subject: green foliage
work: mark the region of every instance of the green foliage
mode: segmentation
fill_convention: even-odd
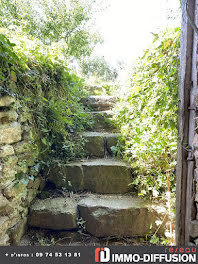
[[[125,136],[126,143],[124,153],[126,157],[133,163],[135,172],[137,174],[133,184],[136,185],[141,195],[151,194],[156,197],[161,195],[165,191],[166,185],[166,172],[170,170],[170,180],[172,184],[172,189],[174,192],[175,184],[175,177],[174,173],[176,162],[177,136],[177,118],[178,98],[177,94],[178,88],[179,45],[180,41],[180,30],[177,28],[173,30],[166,30],[166,32],[159,34],[154,34],[154,39],[151,48],[146,50],[142,58],[139,59],[133,70],[131,81],[131,85],[125,98],[119,103],[117,111],[117,119],[122,129],[122,132]],[[166,159],[166,152],[168,155],[168,162]]]
[[[5,34],[0,34],[0,54],[1,58],[0,65],[0,78],[1,95],[6,94],[10,94],[17,97],[20,103],[19,108],[22,113],[23,118],[27,119],[28,124],[33,127],[32,136],[33,143],[37,152],[40,163],[49,163],[59,159],[64,162],[81,156],[83,153],[82,149],[83,143],[81,138],[76,136],[77,132],[84,130],[89,124],[89,118],[88,114],[84,113],[84,109],[79,99],[84,95],[83,88],[83,81],[74,74],[70,73],[67,68],[65,59],[59,56],[59,49],[55,46],[48,47],[44,45],[38,44],[40,42],[29,39],[21,33],[21,35],[16,37],[17,46],[9,41]]]
[[[7,28],[11,29],[14,27],[22,27],[23,31],[32,36],[41,40],[45,44],[50,44],[54,42],[60,42],[63,44],[65,54],[79,58],[83,55],[89,55],[93,48],[95,43],[101,40],[100,39],[96,32],[91,32],[90,27],[93,13],[94,1],[90,0],[87,1],[81,0],[18,0],[0,0],[0,12],[1,18],[0,25]]]
[[[95,57],[91,58],[85,58],[81,63],[82,73],[86,76],[91,77],[95,77],[100,79],[103,81],[110,81],[115,80],[118,74],[116,69],[111,66],[104,58],[105,57]]]

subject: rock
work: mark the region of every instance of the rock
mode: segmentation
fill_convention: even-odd
[[[24,206],[29,206],[32,201],[34,200],[38,193],[39,193],[37,189],[29,189],[27,193],[27,196],[25,200]]]
[[[0,237],[4,236],[8,228],[9,222],[9,218],[6,216],[1,216],[0,219]]]
[[[19,123],[15,122],[12,123],[4,125],[0,125],[0,144],[11,144],[17,142],[21,140],[21,136],[22,132],[21,125]]]
[[[130,236],[128,237],[137,236],[143,236],[149,234],[150,228],[151,223],[152,225],[152,230],[153,234],[157,228],[156,222],[162,221],[166,212],[166,208],[159,204],[153,204],[147,201],[137,198],[122,196],[102,196],[94,196],[81,200],[78,204],[78,208],[81,216],[85,222],[85,227],[88,232],[97,237],[107,237],[114,236],[119,237]],[[161,232],[164,231],[162,227]]]
[[[26,189],[27,185],[19,181],[14,181],[3,190],[3,194],[4,194],[6,198],[10,199],[17,198],[18,196],[22,197],[20,196],[24,194],[25,193],[26,195]]]
[[[14,145],[15,152],[18,156],[18,154],[22,154],[28,152],[30,152],[32,148],[31,144],[25,141],[20,141],[22,142],[19,142],[15,144]]]
[[[120,133],[112,133],[114,134],[107,135],[106,138],[107,149],[108,153],[112,155],[113,154],[112,149],[112,147],[116,147],[116,146],[118,142],[119,138],[121,135]]]
[[[87,156],[94,157],[92,156],[99,157],[104,157],[104,137],[103,133],[91,132],[86,132],[81,135],[87,140],[84,147],[85,152],[86,150]]]
[[[90,161],[75,162],[64,165],[60,167],[56,166],[50,170],[49,176],[49,181],[55,184],[57,188],[65,188],[69,190],[78,191],[84,190],[99,193],[127,193],[130,189],[129,185],[132,181],[131,172],[129,167],[126,163],[112,159],[95,159]]]
[[[48,176],[49,181],[55,184],[57,188],[65,188],[69,190],[78,191],[82,191],[84,188],[84,177],[81,163],[73,162],[66,165],[60,165],[62,166],[55,165],[51,168],[47,176]]]
[[[15,206],[13,202],[12,203],[12,204],[14,207],[12,212],[10,213],[9,214],[9,220],[8,229],[9,229],[15,226],[22,218],[26,217],[28,212],[28,208],[23,208],[21,204],[16,205]]]
[[[18,113],[17,115],[16,111],[11,110],[9,111],[1,111],[0,114],[0,123],[2,124],[14,121],[16,121],[18,117]]]
[[[87,106],[96,111],[108,110],[113,108],[114,105],[117,100],[118,99],[114,96],[89,96],[85,98],[80,99],[82,100],[80,101],[86,106]]]
[[[198,236],[198,220],[192,220],[190,223],[190,236],[193,238],[197,238]]]
[[[26,201],[27,206],[29,206],[29,205],[37,195],[39,191],[38,191],[40,186],[41,180],[40,178],[36,178],[33,182],[33,184],[30,188],[29,186],[30,186],[28,183],[28,190],[27,194]]]
[[[9,238],[8,234],[5,234],[4,236],[0,238],[0,246],[9,246],[10,245],[9,240]]]
[[[84,189],[90,191],[97,193],[113,193],[111,194],[125,193],[129,191],[130,189],[129,185],[132,181],[131,172],[129,167],[126,163],[112,159],[95,159],[97,160],[93,160],[87,161],[82,163],[84,178]]]
[[[32,117],[30,109],[26,106],[23,105],[23,108],[21,112],[20,113],[20,122],[23,123],[24,123],[29,120],[31,124],[32,121]]]
[[[8,156],[14,155],[14,148],[10,145],[3,145],[5,146],[0,146],[0,158],[4,158]]]
[[[6,187],[14,180],[15,180],[15,176],[18,170],[17,164],[18,160],[19,159],[15,156],[9,156],[6,161],[3,162],[2,171],[2,176],[0,178],[0,188],[2,189]]]
[[[0,97],[0,107],[8,107],[9,106],[16,101],[14,97],[8,96],[2,96],[4,97]]]
[[[38,227],[47,229],[60,230],[71,230],[77,228],[76,217],[77,219],[77,206],[76,204],[72,199],[68,198],[48,198],[50,199],[40,200],[36,200],[36,202],[31,206],[30,210],[29,221],[28,221],[30,226]]]
[[[27,219],[26,217],[22,219],[15,225],[15,226],[9,229],[10,243],[13,245],[18,245],[22,237],[25,233],[27,229]]]
[[[5,198],[7,197],[4,197],[0,192],[0,215],[4,214],[8,214],[10,210],[10,202]]]
[[[105,147],[107,152],[108,151],[109,154],[112,154],[111,148],[112,146],[116,146],[118,140],[118,136],[121,135],[117,133],[99,132],[85,132],[81,134],[86,140],[87,141],[85,144],[84,149],[89,157],[104,157],[105,153]]]

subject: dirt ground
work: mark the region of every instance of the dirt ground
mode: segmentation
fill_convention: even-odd
[[[88,234],[82,234],[78,232],[73,232],[63,231],[59,232],[50,230],[46,230],[34,228],[30,228],[27,232],[22,238],[20,243],[19,246],[52,246],[56,245],[63,246],[102,246],[100,245],[107,246],[113,245],[118,246],[118,245],[123,246],[125,246],[130,245],[137,246],[146,245],[144,246],[152,245],[144,238],[137,237],[131,238],[117,238],[113,237],[105,238],[97,238],[92,236]]]

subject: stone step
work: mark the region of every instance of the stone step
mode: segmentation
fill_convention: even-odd
[[[92,160],[87,160],[79,162],[73,162],[65,165],[59,166],[55,164],[48,172],[47,176],[49,181],[55,184],[57,188],[65,188],[76,192],[79,191],[89,191],[97,193],[106,194],[119,194],[126,193],[132,189],[129,185],[132,181],[131,170],[129,166],[124,162],[114,159],[94,159]]]
[[[59,197],[61,198],[50,198],[43,200],[35,200],[34,204],[31,206],[28,221],[29,226],[38,227],[47,229],[58,230],[69,230],[76,229],[77,227],[77,221],[76,223],[77,215],[77,205],[74,200],[73,200],[69,198],[63,198]]]
[[[112,152],[111,147],[116,146],[119,138],[122,135],[118,133],[98,132],[85,132],[81,134],[86,140],[85,147],[84,145],[84,149],[86,152],[88,157],[103,157],[106,155],[111,155],[112,157]]]
[[[92,116],[94,123],[92,128],[89,129],[92,130],[93,130],[94,127],[94,131],[104,131],[119,132],[119,128],[116,125],[114,120],[113,119],[113,112],[110,110],[106,110],[108,111],[92,111],[88,113]]]
[[[163,218],[166,214],[166,208],[159,204],[153,204],[150,202],[136,197],[124,196],[112,196],[100,195],[102,196],[89,197],[84,199],[79,202],[78,207],[79,212],[81,216],[85,222],[85,227],[88,232],[93,235],[97,237],[109,237],[113,236],[118,237],[123,237],[144,236],[150,233],[151,230],[154,234],[158,227],[156,223],[162,223]],[[164,233],[164,225],[159,229],[158,233]],[[152,224],[152,230],[150,228]]]
[[[82,98],[81,101],[84,105],[94,110],[95,111],[101,111],[108,110],[112,109],[117,99],[115,96],[102,96],[92,95],[94,96],[89,96],[85,98]]]
[[[164,233],[165,224],[167,220],[165,216],[166,214],[166,208],[161,204],[157,203],[153,203],[149,200],[142,199],[137,197],[118,195],[104,195],[84,194],[84,198],[79,195],[74,195],[73,198],[66,197],[50,198],[42,200],[35,200],[34,204],[31,205],[28,221],[29,226],[60,231],[61,230],[74,230],[78,228],[77,221],[78,218],[82,218],[86,231],[97,237],[125,237],[144,236],[148,234],[153,233],[158,229],[157,223],[163,223],[158,232],[160,234]],[[152,224],[152,230],[150,228]]]

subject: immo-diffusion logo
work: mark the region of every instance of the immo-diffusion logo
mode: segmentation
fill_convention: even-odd
[[[110,249],[106,247],[102,247],[100,248],[95,248],[95,263],[107,263],[111,261],[111,263],[139,263],[137,262],[144,263],[177,263],[198,263],[196,260],[196,247],[194,251],[193,252],[193,248],[167,248],[161,250],[163,251],[159,253],[155,252],[155,247],[153,250],[151,247],[150,252],[132,253],[133,252],[125,253],[112,253],[111,255]],[[131,251],[133,251],[132,248]]]
[[[95,262],[98,263],[106,263],[110,261],[110,249],[106,247],[102,248],[96,248],[95,251]]]

